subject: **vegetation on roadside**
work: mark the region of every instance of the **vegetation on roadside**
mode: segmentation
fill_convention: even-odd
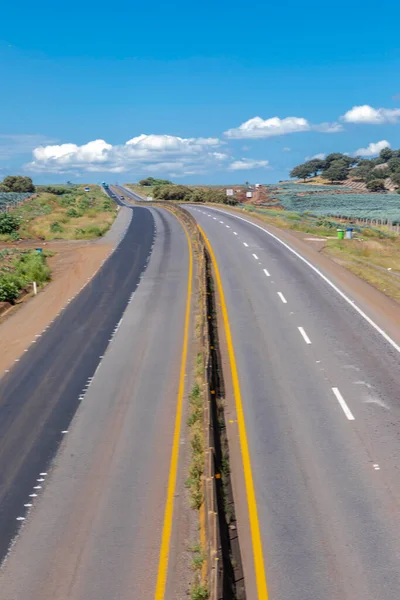
[[[376,227],[353,224],[354,236],[353,240],[337,240],[337,229],[345,226],[340,220],[288,211],[265,209],[246,206],[244,210],[268,224],[283,229],[306,233],[326,239],[323,252],[354,273],[374,286],[388,296],[395,300],[400,301],[400,236],[391,232],[385,227]]]
[[[149,177],[141,180],[137,183],[141,186],[146,187],[152,186],[152,187],[160,185],[171,185],[172,183],[171,181],[163,179],[159,179],[151,177]]]
[[[6,176],[0,184],[0,192],[13,193],[35,193],[35,186],[34,186],[31,178],[22,176]]]
[[[386,182],[391,182],[388,184],[396,188],[400,194],[400,150],[393,150],[389,148],[383,148],[378,157],[369,159],[358,157],[350,157],[344,154],[338,153],[329,154],[326,158],[322,159],[315,158],[308,161],[293,168],[289,177],[305,180],[312,178],[319,177],[332,183],[336,181],[343,182],[349,179],[365,183],[369,192],[386,191]]]
[[[190,409],[190,413],[187,422],[190,429],[191,461],[189,472],[189,477],[187,478],[186,485],[190,492],[190,501],[192,508],[199,510],[204,500],[203,488],[204,460],[204,442],[203,419],[203,399],[199,383],[195,382],[189,397]],[[197,359],[198,366],[202,359],[202,355],[199,353]]]
[[[142,196],[151,196],[156,200],[161,200],[185,202],[200,203],[218,203],[230,205],[237,205],[239,201],[234,196],[227,196],[225,188],[213,187],[206,187],[186,186],[178,184],[174,184],[166,180],[158,180],[151,177],[144,181],[151,182],[144,184],[139,181],[139,185],[131,184],[127,184],[128,188]]]
[[[42,240],[63,239],[67,240],[76,239],[90,239],[102,236],[110,227],[115,217],[117,210],[117,205],[105,195],[101,188],[95,185],[88,186],[90,191],[84,191],[84,186],[73,185],[69,186],[38,186],[36,196],[7,213],[0,213],[0,241],[11,241],[19,239],[37,239]]]
[[[0,301],[14,303],[24,289],[30,284],[35,281],[38,287],[50,280],[50,269],[46,262],[46,253],[39,253],[35,250],[25,251],[14,249],[4,249],[0,251]]]

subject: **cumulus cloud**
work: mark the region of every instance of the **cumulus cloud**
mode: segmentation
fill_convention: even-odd
[[[379,154],[381,150],[385,148],[389,148],[391,147],[390,143],[386,140],[382,140],[375,143],[371,143],[365,148],[359,148],[355,153],[356,156],[375,156]]]
[[[266,168],[270,165],[268,160],[261,160],[242,158],[241,160],[237,160],[231,163],[227,169],[235,171],[238,170],[244,170],[258,168]]]
[[[341,118],[344,122],[353,123],[376,124],[397,123],[400,116],[400,109],[374,108],[368,105],[361,105],[359,106],[355,106],[344,114]]]
[[[285,147],[281,150],[284,152],[290,152],[291,150],[291,148],[289,147]]]
[[[323,133],[336,133],[343,130],[342,125],[335,122],[331,123],[311,124],[307,119],[299,117],[288,117],[281,119],[278,117],[273,117],[265,120],[258,116],[243,123],[239,127],[227,130],[224,134],[227,138],[235,139],[266,138],[299,132],[316,131]]]
[[[112,145],[101,139],[95,140],[81,146],[71,143],[56,145],[39,146],[33,150],[33,161],[26,166],[27,170],[39,172],[49,172],[66,173],[77,169],[88,172],[103,172],[120,173],[133,170],[163,172],[184,175],[202,172],[207,166],[211,167],[226,160],[228,155],[217,150],[224,143],[216,138],[184,138],[168,135],[142,134],[129,140],[123,145]]]
[[[310,160],[314,159],[323,160],[326,158],[326,154],[324,153],[320,153],[313,155]]]
[[[237,128],[230,129],[223,134],[229,138],[236,139],[259,138],[266,138],[274,136],[278,136],[291,133],[310,130],[311,126],[307,120],[303,118],[293,117],[289,117],[282,119],[276,117],[270,118],[265,120],[257,116],[245,122]]]

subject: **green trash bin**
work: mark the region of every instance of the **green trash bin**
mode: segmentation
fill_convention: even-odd
[[[337,229],[337,235],[338,239],[342,240],[344,239],[345,231],[342,229]]]

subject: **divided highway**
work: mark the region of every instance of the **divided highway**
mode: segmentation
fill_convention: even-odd
[[[7,600],[103,600],[137,598],[154,599],[162,538],[173,441],[180,442],[175,430],[178,392],[182,377],[182,346],[186,329],[185,315],[188,306],[189,256],[187,236],[179,222],[167,211],[135,207],[130,225],[120,245],[93,279],[0,382],[0,550],[3,559],[18,525],[22,527],[0,571],[0,600]],[[180,575],[177,541],[183,522],[173,528],[171,542],[176,552],[170,560],[171,570]],[[176,597],[176,581],[167,577],[167,597]],[[177,519],[181,500],[177,497],[175,504]]]
[[[296,600],[379,600],[392,600],[400,594],[400,524],[399,511],[400,489],[399,465],[400,455],[400,356],[395,341],[391,344],[378,332],[316,272],[266,232],[232,214],[207,207],[190,207],[190,211],[204,230],[214,252],[224,291],[241,394],[256,503],[246,505],[252,480],[242,476],[242,458],[239,452],[240,405],[228,406],[227,419],[231,443],[233,480],[238,513],[248,598]],[[259,580],[266,574],[268,593]],[[261,537],[262,549],[257,547],[257,533]],[[251,532],[249,522],[258,525]]]

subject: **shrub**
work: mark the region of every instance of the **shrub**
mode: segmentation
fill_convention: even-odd
[[[80,213],[78,212],[76,208],[71,208],[69,209],[68,209],[67,213],[66,213],[68,217],[75,218],[76,218],[80,217]]]
[[[33,184],[32,179],[28,177],[18,176],[6,176],[0,185],[0,190],[6,192],[18,192],[22,193],[35,191],[35,187]]]
[[[13,282],[4,277],[0,279],[0,302],[8,302],[13,303],[19,294],[19,290],[17,285]]]
[[[383,180],[381,179],[373,179],[369,181],[366,184],[367,189],[371,192],[376,192],[385,191],[385,185]]]
[[[0,213],[0,234],[11,234],[19,229],[19,222],[17,218],[11,214],[7,213]]]
[[[64,230],[60,223],[56,221],[56,222],[51,223],[50,228],[50,230],[54,233],[62,233]]]

